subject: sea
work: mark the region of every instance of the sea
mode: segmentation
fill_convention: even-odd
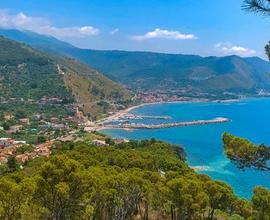
[[[157,116],[170,116],[170,119],[163,120],[157,119],[148,119],[133,120],[140,123],[152,124],[166,122],[199,120],[202,119],[206,120],[218,117],[225,117],[230,119],[230,122],[218,124],[198,125],[186,127],[178,127],[159,129],[149,129],[129,130],[113,129],[103,130],[102,132],[115,138],[121,138],[138,140],[154,138],[183,146],[187,154],[187,161],[190,166],[197,168],[197,172],[206,174],[217,180],[221,180],[231,185],[237,195],[244,198],[250,199],[252,196],[252,191],[254,187],[259,185],[270,189],[270,172],[265,172],[252,169],[240,170],[225,157],[222,141],[222,134],[226,131],[238,136],[247,138],[257,144],[263,143],[270,146],[270,98],[255,98],[253,99],[245,99],[233,102],[208,102],[174,103],[165,103],[146,105],[142,107],[135,109],[131,112],[136,115]]]

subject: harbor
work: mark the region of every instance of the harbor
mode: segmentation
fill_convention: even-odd
[[[219,118],[216,118],[208,120],[196,120],[179,122],[167,123],[154,124],[134,123],[128,123],[112,124],[108,124],[107,123],[106,128],[111,129],[159,129],[163,128],[180,127],[189,126],[202,125],[215,124],[222,123],[226,123],[230,121],[230,119],[222,117],[217,117]]]

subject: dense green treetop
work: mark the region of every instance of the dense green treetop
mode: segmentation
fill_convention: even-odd
[[[269,163],[270,159],[270,147],[265,146],[264,144],[256,145],[246,139],[240,138],[226,132],[223,135],[223,139],[224,147],[226,154],[238,167],[242,169],[247,168],[255,168],[264,171],[270,171],[270,167]]]
[[[175,146],[152,139],[148,141],[135,141],[107,147],[97,147],[82,143],[58,143],[54,146],[52,155],[48,158],[39,158],[29,162],[23,170],[4,174],[0,179],[0,219],[39,219],[58,220],[71,219],[116,220],[137,219],[145,220],[168,219],[175,220],[182,219],[186,220],[221,219],[244,219],[265,220],[269,219],[268,202],[269,191],[261,187],[254,190],[254,195],[251,201],[238,198],[233,192],[232,188],[223,182],[211,180],[208,176],[197,174],[185,164],[185,155],[181,146]]]

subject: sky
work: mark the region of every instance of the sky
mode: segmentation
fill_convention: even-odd
[[[0,0],[0,28],[12,29],[29,30],[39,33],[53,36],[81,48],[86,48],[108,50],[114,49],[121,50],[162,52],[167,53],[196,54],[204,56],[222,56],[226,55],[255,56],[266,58],[264,52],[264,46],[270,38],[270,18],[252,14],[242,10],[243,0],[132,0],[39,0]]]

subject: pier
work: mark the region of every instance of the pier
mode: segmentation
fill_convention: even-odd
[[[152,119],[167,120],[172,118],[169,116],[157,116],[141,115],[127,114],[120,118],[121,119],[127,119],[131,120],[142,119]]]
[[[230,121],[228,118],[218,117],[220,118],[216,118],[208,120],[197,120],[181,122],[168,123],[156,124],[150,124],[136,123],[132,123],[112,125],[106,125],[107,128],[124,129],[159,129],[163,128],[180,127],[188,126],[201,125],[216,124],[229,122]]]

